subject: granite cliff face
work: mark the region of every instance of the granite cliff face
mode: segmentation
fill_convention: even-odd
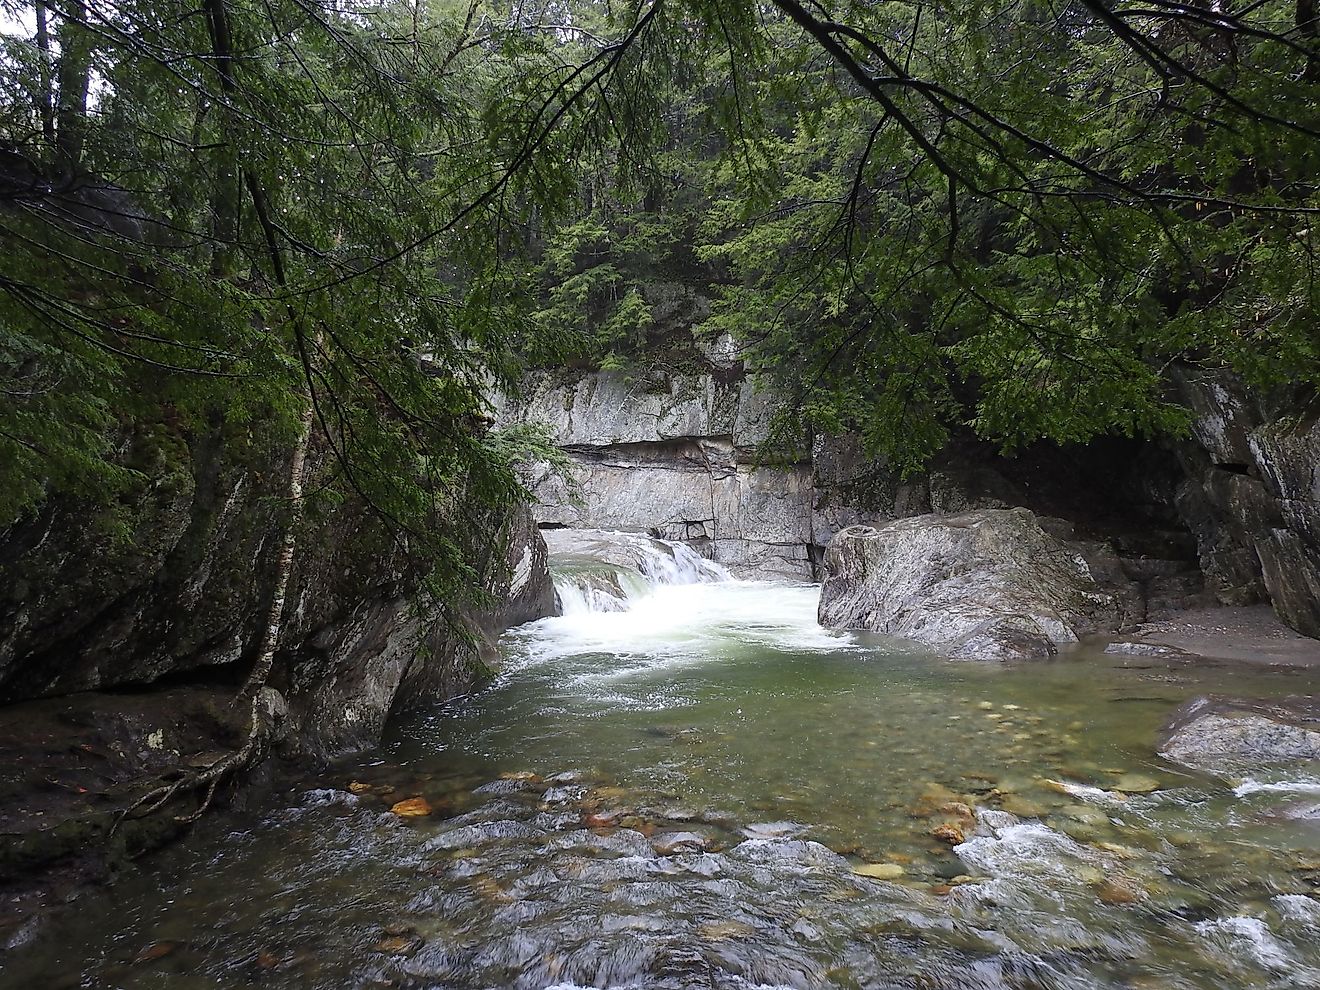
[[[642,531],[661,538],[689,541],[718,561],[741,572],[793,578],[810,576],[817,531],[829,523],[813,514],[813,474],[808,450],[783,450],[774,464],[757,463],[756,452],[768,436],[774,403],[740,375],[677,375],[656,386],[633,381],[621,374],[601,373],[576,378],[545,375],[534,379],[522,400],[502,403],[501,418],[548,424],[555,440],[573,459],[575,485],[545,471],[534,479],[538,502],[533,511],[541,525]]]
[[[288,477],[287,444],[140,424],[123,455],[147,480],[126,498],[116,533],[88,506],[54,499],[42,514],[0,533],[0,702],[0,829],[0,902],[20,915],[75,895],[82,882],[109,879],[128,861],[175,838],[187,828],[188,797],[147,817],[119,818],[133,798],[181,767],[207,766],[245,744],[248,708],[233,704],[236,688],[255,661],[282,536],[282,481]],[[473,567],[484,576],[485,604],[454,605],[419,595],[418,578],[383,528],[360,502],[312,500],[300,532],[274,668],[259,696],[274,752],[288,758],[316,758],[374,744],[392,712],[465,693],[484,675],[500,630],[554,610],[545,544],[525,507],[497,519],[477,505],[468,514],[490,525],[468,535]],[[241,787],[222,787],[223,799],[239,802],[275,775],[273,760],[245,768]]]
[[[705,374],[678,375],[650,383],[610,371],[583,375],[545,373],[532,377],[521,397],[499,399],[496,414],[502,422],[541,422],[573,463],[568,480],[542,466],[531,479],[537,501],[532,510],[541,526],[643,531],[659,538],[686,541],[739,575],[809,580],[818,575],[825,545],[843,527],[918,514],[1015,505],[1023,496],[1013,483],[979,461],[951,451],[927,474],[905,481],[883,463],[864,455],[854,436],[787,441],[772,435],[779,406],[774,396],[736,366],[723,365]]]

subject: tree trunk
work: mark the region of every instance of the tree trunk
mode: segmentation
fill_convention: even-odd
[[[87,122],[87,107],[93,49],[91,35],[85,26],[86,8],[84,0],[69,0],[66,14],[57,31],[59,44],[58,79],[58,100],[55,121],[55,135],[59,167],[69,179],[76,173],[81,161]]]
[[[304,509],[303,481],[306,459],[310,444],[314,415],[313,399],[308,394],[300,425],[300,431],[290,464],[288,487],[288,516],[285,525],[282,543],[276,566],[275,582],[265,621],[263,636],[257,658],[238,696],[238,700],[251,701],[265,684],[270,674],[278,646],[286,597]]]
[[[55,137],[54,96],[51,66],[51,48],[48,23],[48,13],[46,4],[40,0],[35,5],[36,39],[39,55],[39,77],[38,112],[41,120],[43,137],[50,146],[54,147]]]
[[[237,98],[237,88],[234,74],[233,33],[225,0],[205,0],[204,10],[208,32],[212,46],[213,66],[219,78],[221,97],[214,105],[218,116],[218,138],[214,152],[215,182],[211,198],[211,272],[217,279],[233,276],[238,257],[237,247],[242,209],[242,181],[235,139],[234,104]]]

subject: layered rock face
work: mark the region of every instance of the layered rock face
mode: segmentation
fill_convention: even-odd
[[[916,515],[1027,506],[1043,517],[1065,517],[1110,540],[1128,578],[1140,583],[1152,616],[1187,607],[1270,602],[1288,626],[1320,637],[1320,406],[1314,396],[1253,397],[1227,375],[1172,369],[1172,386],[1194,414],[1192,436],[1164,447],[1128,441],[1122,449],[1106,449],[1103,441],[1041,460],[1000,458],[985,446],[959,440],[939,455],[926,473],[905,480],[881,461],[865,455],[854,437],[815,437],[807,441],[769,440],[779,406],[774,396],[747,377],[730,348],[707,355],[709,368],[647,384],[618,373],[545,373],[531,377],[521,398],[499,400],[497,414],[503,422],[542,422],[570,457],[574,484],[542,468],[533,479],[538,501],[533,511],[541,525],[629,530],[688,542],[738,575],[820,580],[823,554],[832,536],[849,525],[877,526]]]
[[[782,449],[775,464],[758,464],[755,453],[769,434],[774,408],[771,400],[740,375],[677,375],[656,386],[630,380],[622,374],[599,373],[580,377],[559,378],[546,375],[533,380],[522,399],[501,403],[500,420],[546,423],[555,441],[572,457],[574,472],[570,482],[544,470],[533,480],[538,502],[533,511],[542,525],[647,532],[659,538],[689,541],[720,562],[743,572],[802,579],[812,574],[811,548],[820,542],[813,510],[813,479],[809,451]]]
[[[1193,411],[1193,441],[1176,446],[1187,477],[1177,496],[1178,509],[1198,539],[1201,562],[1208,581],[1223,604],[1243,605],[1268,600],[1286,623],[1307,635],[1320,638],[1320,399],[1313,395],[1254,396],[1227,374],[1173,369],[1178,393]]]
[[[675,375],[655,384],[631,379],[621,373],[543,374],[531,377],[521,397],[497,400],[497,420],[543,424],[571,460],[571,478],[565,479],[542,465],[531,480],[538,500],[532,511],[543,526],[633,531],[688,542],[738,575],[806,580],[817,577],[825,544],[843,527],[926,513],[1018,505],[1026,495],[997,471],[953,449],[926,474],[904,481],[882,461],[866,456],[854,436],[816,437],[809,442],[771,438],[779,408],[776,398],[733,363],[722,362],[705,374]]]
[[[892,522],[880,528],[854,526],[841,531],[831,542],[825,556],[826,575],[819,604],[819,620],[826,627],[867,630],[913,639],[952,659],[1009,660],[1044,658],[1090,634],[1120,630],[1137,622],[1145,611],[1137,586],[1126,578],[1118,559],[1105,544],[1068,542],[1046,531],[1034,513],[1020,509],[986,510],[949,516],[924,515]]]
[[[254,463],[251,448],[241,454],[215,437],[169,436],[170,452],[143,466],[151,482],[132,502],[126,540],[95,530],[79,505],[61,504],[5,533],[0,541],[0,700],[9,701],[97,689],[142,687],[160,682],[231,682],[247,671],[258,643],[280,538],[282,454]],[[311,505],[296,555],[272,683],[288,701],[288,746],[297,751],[332,752],[374,742],[392,708],[465,691],[484,670],[480,652],[504,626],[549,613],[554,605],[544,544],[526,511],[503,522],[503,552],[488,570],[488,589],[499,604],[483,612],[457,611],[418,599],[416,581],[385,531],[361,504],[348,500],[332,506]]]

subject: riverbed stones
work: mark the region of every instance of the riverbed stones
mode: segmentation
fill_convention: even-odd
[[[870,863],[853,867],[852,873],[872,879],[885,880],[893,880],[903,876],[905,870],[902,865],[895,863]]]
[[[933,828],[930,835],[940,841],[952,845],[958,845],[965,841],[964,831],[957,823],[947,822]]]
[[[1127,794],[1142,794],[1154,791],[1160,787],[1159,783],[1155,778],[1148,775],[1136,773],[1123,773],[1113,785],[1113,790]]]
[[[1159,751],[1166,759],[1197,770],[1222,773],[1246,772],[1259,767],[1320,759],[1320,705],[1312,698],[1293,698],[1269,701],[1198,697],[1176,711],[1163,730]]]
[[[854,525],[834,536],[825,555],[826,576],[818,610],[820,623],[831,628],[863,629],[917,640],[951,659],[1018,660],[1046,658],[1087,635],[1121,629],[1135,620],[1134,591],[1116,566],[1095,566],[1099,551],[1088,547],[1089,554],[1047,532],[1034,512],[1021,508],[970,512],[954,516],[925,515],[892,522],[880,528]]]
[[[1141,902],[1147,898],[1148,894],[1144,887],[1133,878],[1120,874],[1109,874],[1096,884],[1093,889],[1098,900],[1107,905],[1114,906],[1128,905]]]
[[[709,843],[708,838],[702,834],[690,831],[671,832],[659,833],[651,837],[651,846],[659,856],[671,856],[683,853],[704,851]]]

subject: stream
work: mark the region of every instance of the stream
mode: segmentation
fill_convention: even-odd
[[[178,989],[207,987],[350,988],[794,987],[1058,990],[1320,987],[1320,823],[1288,817],[1290,808],[1320,800],[1317,768],[1231,780],[1193,774],[1158,759],[1156,731],[1174,707],[1197,693],[1261,696],[1316,693],[1320,674],[1075,650],[1051,662],[1013,665],[946,662],[896,639],[828,632],[814,622],[818,588],[734,580],[687,548],[636,537],[599,537],[560,546],[552,561],[564,614],[509,631],[498,678],[475,696],[396,722],[379,750],[343,761],[262,809],[207,825],[106,892],[87,896],[41,940],[5,959],[0,987]],[[429,814],[402,816],[389,810],[417,797]]]

